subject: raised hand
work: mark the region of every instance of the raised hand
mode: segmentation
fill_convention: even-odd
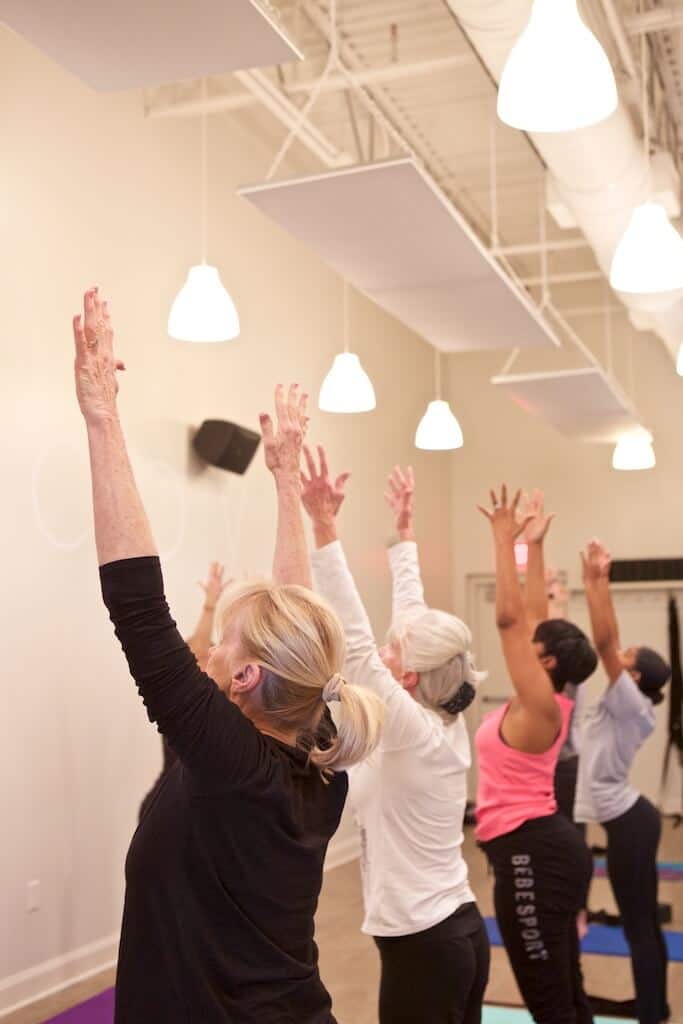
[[[107,302],[101,301],[97,287],[93,287],[84,294],[84,315],[75,315],[72,322],[75,346],[75,380],[77,396],[81,410],[87,423],[92,424],[109,421],[117,418],[116,396],[118,392],[117,371],[126,369],[124,364],[115,358],[113,350],[113,329]]]
[[[509,505],[507,486],[503,483],[499,497],[493,489],[490,491],[491,509],[478,505],[479,510],[490,522],[495,538],[501,540],[508,540],[512,543],[526,528],[527,524],[532,520],[533,516],[527,515],[518,516],[518,509],[521,497],[521,490],[518,490]]]
[[[263,413],[259,416],[264,445],[266,466],[276,477],[290,475],[299,480],[301,451],[309,420],[306,414],[308,395],[300,392],[297,384],[290,385],[286,399],[283,386],[279,384],[275,391],[275,401],[277,424],[277,433],[273,428],[273,423],[269,414]]]
[[[583,579],[585,583],[597,582],[603,580],[609,580],[609,576],[611,564],[611,555],[606,548],[597,538],[593,538],[581,553]]]
[[[385,499],[394,513],[396,529],[402,540],[413,539],[413,503],[415,486],[413,469],[409,466],[404,473],[397,464],[388,478],[389,489],[385,493]]]
[[[220,563],[215,561],[211,563],[206,581],[198,583],[205,593],[205,610],[212,610],[216,608],[217,603],[230,581],[223,579],[224,575],[224,566]]]
[[[542,490],[536,488],[529,497],[526,493],[522,497],[521,507],[518,511],[518,521],[526,519],[526,525],[522,532],[523,538],[528,544],[541,543],[544,539],[555,514],[546,515],[544,508],[544,495]]]
[[[317,446],[319,468],[309,447],[304,445],[304,454],[309,476],[302,472],[300,476],[302,488],[301,498],[304,506],[314,523],[330,524],[334,521],[345,497],[344,488],[351,473],[343,473],[333,482],[330,476],[325,450],[322,446]]]

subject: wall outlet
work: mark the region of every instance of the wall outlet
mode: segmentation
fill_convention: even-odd
[[[27,883],[26,892],[26,909],[27,913],[32,913],[38,911],[40,907],[40,880],[33,880]]]

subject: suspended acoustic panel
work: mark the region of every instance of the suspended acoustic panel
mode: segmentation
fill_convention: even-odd
[[[0,20],[68,70],[100,92],[153,86],[239,69],[272,65],[302,58],[301,54],[288,39],[268,5],[253,0],[80,0],[0,0]]]
[[[459,351],[560,346],[560,342],[524,292],[516,287],[494,261],[460,214],[421,168],[408,158],[332,171],[321,175],[241,188],[238,193],[306,245],[355,287],[442,351]]]
[[[638,418],[630,402],[615,383],[600,368],[589,368],[550,373],[544,372],[493,377],[491,382],[505,391],[514,402],[525,411],[539,417],[567,437],[578,440],[596,442],[616,442],[622,434],[640,425]]]

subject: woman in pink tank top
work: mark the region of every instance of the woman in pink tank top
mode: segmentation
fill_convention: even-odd
[[[585,634],[569,621],[547,618],[547,594],[543,564],[543,543],[551,518],[544,515],[540,493],[526,515],[518,515],[519,491],[510,504],[504,484],[499,497],[491,491],[492,509],[481,508],[492,526],[496,563],[496,618],[507,667],[515,693],[509,702],[485,719],[476,737],[479,766],[477,805],[477,834],[495,874],[494,899],[497,923],[520,990],[536,1024],[591,1024],[593,1018],[583,986],[576,918],[585,903],[592,872],[592,856],[577,829],[557,811],[553,785],[558,756],[569,729],[573,702],[560,693],[567,683],[580,684],[596,669],[597,658]],[[529,550],[526,601],[522,593],[514,555],[514,540],[524,529]]]

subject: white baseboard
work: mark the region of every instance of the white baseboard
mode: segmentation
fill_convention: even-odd
[[[0,1022],[10,1014],[32,1003],[49,996],[115,965],[117,957],[119,937],[117,933],[25,970],[0,981]]]
[[[360,840],[360,836],[358,832],[353,832],[355,833],[336,842],[333,840],[330,844],[324,866],[324,870],[327,871],[343,865],[359,858],[361,850]]]

